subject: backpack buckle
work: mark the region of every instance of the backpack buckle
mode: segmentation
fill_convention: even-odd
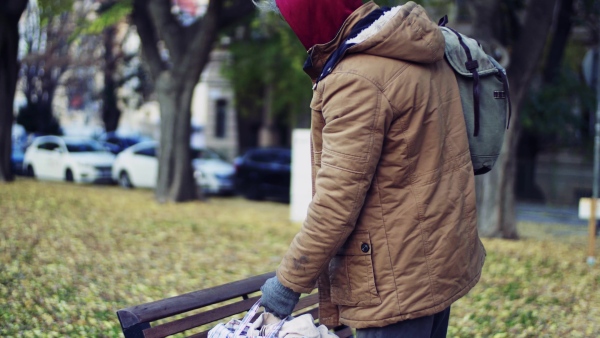
[[[465,65],[467,69],[468,70],[472,72],[474,70],[478,68],[478,61],[476,60],[470,60],[466,62],[465,61]]]
[[[495,99],[506,99],[506,92],[504,91],[494,91],[494,93],[493,94]]]

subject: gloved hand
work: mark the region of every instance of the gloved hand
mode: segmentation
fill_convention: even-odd
[[[261,304],[265,309],[265,311],[273,314],[281,319],[286,317],[291,314],[294,308],[299,301],[300,293],[295,292],[281,284],[276,276],[267,280],[261,288],[262,293]]]

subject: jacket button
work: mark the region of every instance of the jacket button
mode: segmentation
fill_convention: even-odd
[[[364,253],[368,253],[370,249],[370,246],[367,244],[366,243],[362,243],[361,246],[361,251]]]

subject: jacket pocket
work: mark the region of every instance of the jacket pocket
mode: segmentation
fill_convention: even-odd
[[[332,259],[329,266],[329,271],[331,286],[331,299],[334,304],[349,306],[361,306],[380,305],[381,301],[375,284],[372,257],[372,247],[369,234],[368,232],[357,232],[351,236],[337,254]]]

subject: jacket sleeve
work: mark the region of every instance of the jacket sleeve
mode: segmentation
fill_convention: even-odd
[[[309,293],[314,287],[319,276],[327,267],[331,259],[344,243],[354,228],[368,191],[381,154],[384,136],[391,122],[393,113],[388,101],[379,89],[372,82],[356,74],[344,73],[333,73],[318,85],[322,88],[322,112],[325,124],[322,134],[323,149],[321,157],[321,167],[316,174],[315,193],[309,207],[307,217],[300,231],[294,238],[277,271],[278,278],[282,284],[297,292]]]

